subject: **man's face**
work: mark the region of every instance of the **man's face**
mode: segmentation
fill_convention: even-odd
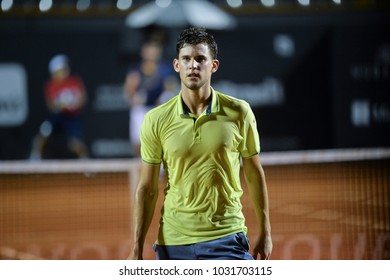
[[[211,75],[217,71],[219,65],[219,61],[215,59],[212,59],[210,51],[208,45],[203,43],[195,45],[191,45],[187,44],[183,46],[179,53],[179,57],[173,60],[173,64],[175,71],[178,72],[183,85],[192,90],[197,90],[205,86],[210,87]]]

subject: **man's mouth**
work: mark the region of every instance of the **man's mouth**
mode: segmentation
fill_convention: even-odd
[[[191,73],[187,75],[187,77],[192,78],[199,78],[199,74],[195,73]]]

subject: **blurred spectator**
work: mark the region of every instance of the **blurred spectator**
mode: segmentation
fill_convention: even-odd
[[[173,71],[173,67],[161,61],[163,52],[163,45],[158,41],[146,41],[142,46],[140,54],[140,61],[130,67],[125,79],[124,91],[126,99],[128,100],[130,107],[129,136],[135,158],[140,156],[140,129],[145,114],[154,107],[168,100],[176,94],[177,81]]]
[[[84,158],[88,157],[88,150],[82,139],[80,114],[86,103],[86,93],[84,84],[81,78],[71,74],[68,56],[60,54],[53,57],[49,63],[49,70],[51,77],[46,83],[44,92],[46,104],[50,112],[49,118],[42,123],[40,127],[39,132],[34,139],[32,151],[30,157],[32,159],[40,159],[46,157],[51,157],[49,152],[46,156],[45,149],[50,136],[55,132],[61,129],[65,131],[67,138],[68,149],[72,152],[79,158]]]

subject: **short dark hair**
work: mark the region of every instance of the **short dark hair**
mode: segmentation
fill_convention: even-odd
[[[176,46],[177,58],[179,55],[179,51],[183,48],[185,44],[196,45],[201,43],[205,43],[208,45],[213,59],[217,59],[218,51],[217,43],[216,42],[213,36],[207,32],[205,28],[197,27],[191,27],[182,31],[178,38]]]

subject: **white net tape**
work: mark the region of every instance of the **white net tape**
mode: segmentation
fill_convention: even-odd
[[[90,172],[95,173],[101,172],[108,173],[137,171],[140,164],[140,159],[88,159],[84,160],[53,160],[31,161],[20,160],[0,161],[0,174],[13,174],[36,173],[86,173]],[[344,162],[353,161],[374,160],[390,158],[390,148],[363,148],[361,149],[343,149],[321,150],[295,151],[271,152],[265,152],[261,153],[261,161],[264,166],[271,165],[299,164],[310,163]]]

